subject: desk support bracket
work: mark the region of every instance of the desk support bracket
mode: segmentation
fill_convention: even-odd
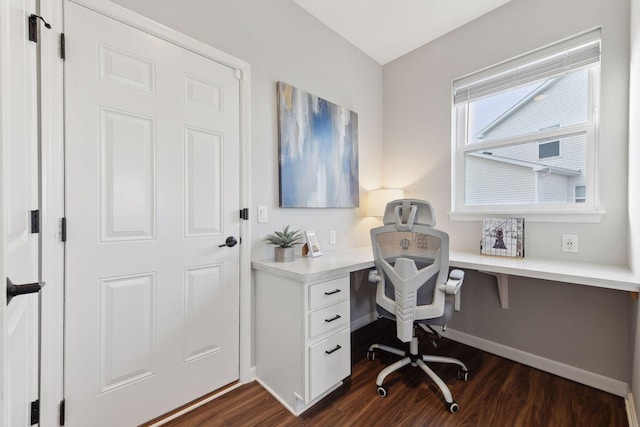
[[[508,280],[509,276],[508,274],[483,271],[479,270],[479,272],[496,277],[496,279],[501,308],[504,309],[508,309]]]

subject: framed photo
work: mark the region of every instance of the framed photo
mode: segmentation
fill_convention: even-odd
[[[315,231],[306,231],[304,232],[309,252],[308,251],[308,256],[312,257],[316,257],[322,255],[319,245],[318,239],[316,235]]]
[[[524,218],[487,218],[483,220],[483,238],[480,243],[480,250],[482,255],[488,255],[520,258],[524,258],[525,244],[524,245],[525,235],[525,229]]]

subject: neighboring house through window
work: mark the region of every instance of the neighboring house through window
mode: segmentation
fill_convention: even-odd
[[[595,131],[600,53],[600,32],[596,30],[556,44],[455,81],[453,85],[454,159],[453,212],[489,211],[498,213],[502,210],[527,212],[595,208]]]

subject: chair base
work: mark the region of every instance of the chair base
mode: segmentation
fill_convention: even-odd
[[[414,335],[410,344],[410,351],[408,352],[385,345],[379,344],[374,344],[370,346],[366,356],[368,360],[375,360],[375,350],[380,350],[403,357],[401,359],[383,369],[378,375],[376,380],[377,392],[382,397],[386,397],[388,393],[387,389],[383,384],[386,377],[390,374],[409,364],[422,369],[440,389],[445,400],[445,405],[452,414],[458,412],[458,405],[453,399],[451,392],[444,382],[425,362],[448,363],[458,365],[460,368],[458,372],[458,378],[468,382],[469,375],[469,371],[464,363],[457,359],[448,357],[428,355],[422,355],[418,353],[418,340],[414,330]]]

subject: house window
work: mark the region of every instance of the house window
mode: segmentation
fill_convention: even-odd
[[[586,187],[583,185],[579,185],[574,187],[574,197],[575,203],[585,203],[586,201]]]
[[[560,143],[559,139],[554,141],[544,142],[538,144],[538,159],[544,159],[554,157],[560,157]]]
[[[452,188],[452,211],[464,213],[474,212],[551,213],[558,211],[595,209],[595,155],[595,133],[597,117],[600,53],[600,31],[596,30],[544,48],[454,81],[453,86],[453,117],[455,133],[452,137],[454,181]]]

